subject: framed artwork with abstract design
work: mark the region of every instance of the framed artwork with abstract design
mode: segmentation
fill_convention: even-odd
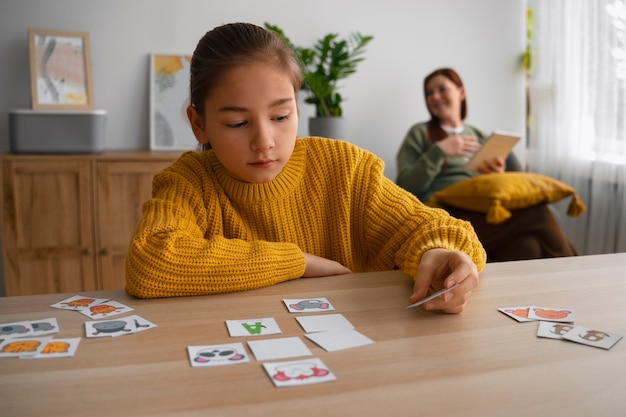
[[[31,91],[31,105],[33,109],[94,109],[89,42],[88,33],[51,30],[40,30],[30,29],[29,34],[29,44]]]
[[[150,54],[150,149],[155,150],[194,150],[198,144],[192,131],[186,115],[186,109],[190,102],[189,95],[189,84],[191,55],[179,54]]]

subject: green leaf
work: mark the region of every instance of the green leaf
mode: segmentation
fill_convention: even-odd
[[[373,36],[363,36],[359,32],[351,33],[347,39],[339,39],[338,33],[330,33],[316,41],[312,48],[303,48],[295,46],[278,26],[265,22],[265,27],[279,35],[295,53],[302,65],[303,71],[303,78],[302,91],[306,92],[305,103],[314,105],[316,109],[316,116],[321,117],[333,116],[338,117],[342,115],[342,104],[344,99],[338,92],[338,82],[355,73],[359,63],[364,61],[365,47],[373,40]]]

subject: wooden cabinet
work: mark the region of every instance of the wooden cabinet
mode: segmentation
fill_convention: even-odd
[[[3,166],[4,209],[3,240],[5,287],[7,295],[20,295],[72,291],[87,291],[97,289],[93,248],[94,237],[93,220],[93,206],[90,165],[88,161],[75,160],[67,161],[49,159],[33,162],[25,160],[4,161]]]
[[[150,197],[152,177],[175,160],[181,152],[113,152],[95,155],[2,155],[2,236],[4,276],[6,295],[26,295],[59,292],[75,292],[97,290],[123,289],[125,279],[125,259],[131,237],[140,218],[142,204]]]

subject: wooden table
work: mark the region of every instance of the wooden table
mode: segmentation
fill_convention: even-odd
[[[432,416],[626,416],[626,339],[607,351],[570,342],[536,337],[536,322],[519,323],[497,311],[499,307],[533,305],[575,308],[577,324],[626,335],[626,253],[569,258],[488,264],[464,314],[449,315],[405,308],[413,284],[398,271],[297,280],[250,292],[201,297],[145,300],[133,299],[121,291],[92,292],[84,294],[110,298],[132,306],[136,313],[159,326],[134,335],[112,338],[84,339],[84,316],[76,312],[51,309],[49,305],[75,294],[58,294],[0,298],[0,323],[57,317],[61,331],[55,337],[83,337],[76,355],[71,358],[24,360],[13,358],[0,358],[0,416],[244,416]],[[284,306],[282,298],[327,297],[358,330],[376,341],[372,345],[328,353],[302,337],[306,345],[338,376],[335,382],[296,387],[275,388],[254,356],[249,364],[204,368],[190,367],[186,346],[250,341],[250,338],[230,338],[224,322],[228,319],[275,317],[284,334],[269,337],[301,336],[305,333]]]

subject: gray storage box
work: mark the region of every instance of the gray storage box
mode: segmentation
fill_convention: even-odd
[[[36,110],[18,109],[9,111],[10,146],[12,153],[98,153],[104,151],[106,110],[67,111],[61,110]]]

